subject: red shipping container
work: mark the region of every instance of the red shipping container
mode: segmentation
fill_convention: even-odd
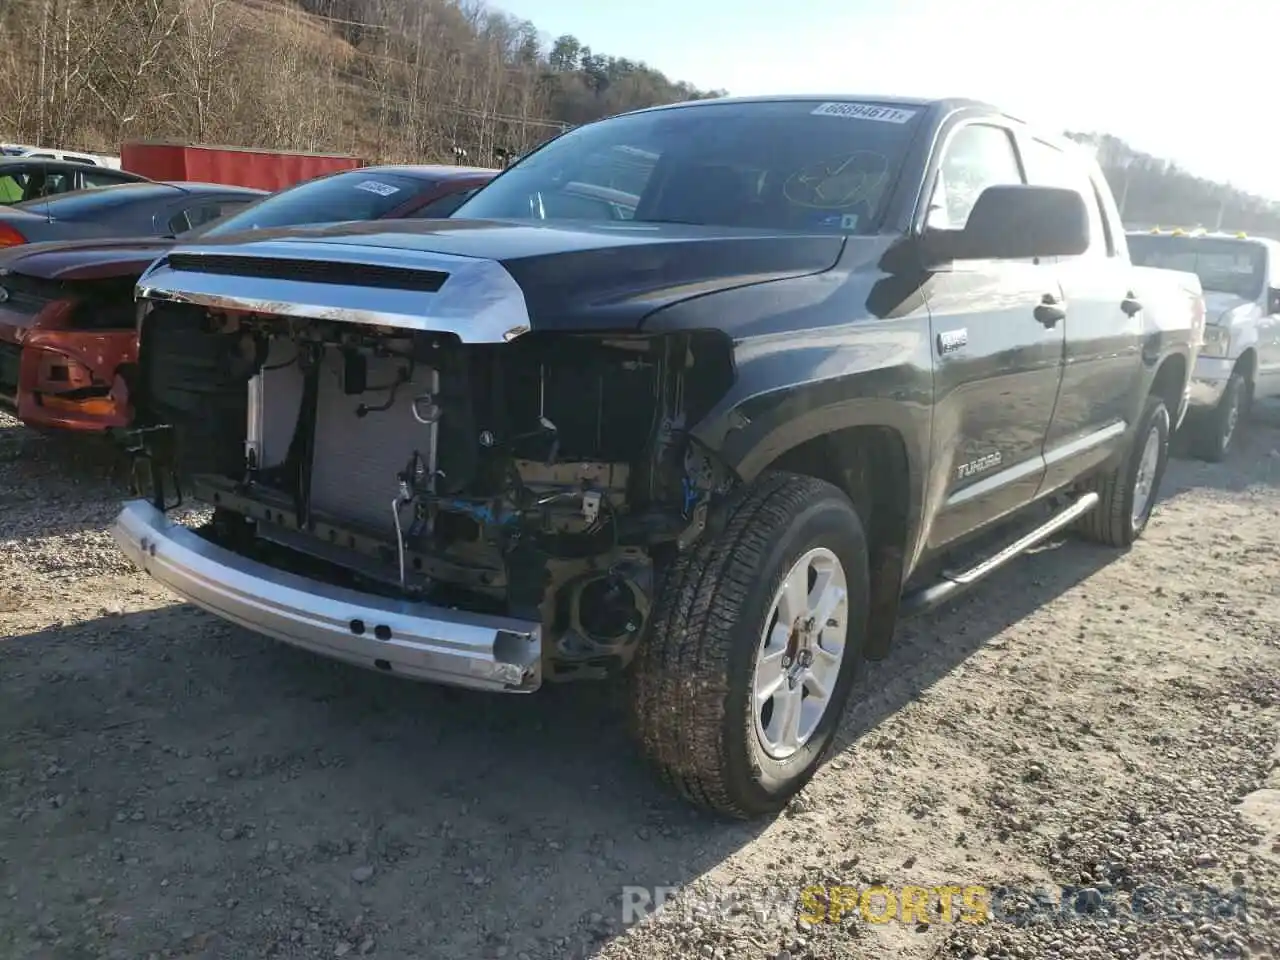
[[[275,191],[319,175],[364,166],[364,161],[352,156],[260,150],[248,148],[136,142],[123,144],[121,150],[121,169],[156,180],[216,183]]]

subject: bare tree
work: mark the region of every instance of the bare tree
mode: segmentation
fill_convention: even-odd
[[[136,127],[146,129],[155,125],[162,109],[176,95],[171,91],[155,90],[153,81],[168,61],[165,54],[173,52],[175,38],[183,19],[182,9],[170,0],[111,0],[102,10],[99,17],[81,19],[80,48],[90,54],[83,81],[95,111],[102,111],[107,121],[105,132],[113,141],[125,140]]]
[[[470,163],[494,163],[523,152],[563,127],[622,109],[687,97],[691,89],[642,66],[597,55],[588,57],[592,77],[582,74],[581,44],[569,36],[546,51],[535,25],[502,14],[475,0],[2,0],[0,7],[0,129],[29,141],[116,151],[122,139],[178,138],[196,142],[313,150],[353,150],[370,159],[449,161],[464,152]]]

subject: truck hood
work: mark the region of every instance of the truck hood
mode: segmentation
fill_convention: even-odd
[[[1206,311],[1206,323],[1214,325],[1220,325],[1229,323],[1235,314],[1243,308],[1249,308],[1254,306],[1253,302],[1237,295],[1225,292],[1206,290],[1203,293]]]
[[[242,234],[177,245],[142,275],[136,288],[140,298],[195,303],[217,309],[240,310],[453,333],[465,342],[500,342],[529,331],[635,330],[651,312],[678,301],[747,285],[823,272],[837,264],[846,239],[843,235],[791,233],[672,224],[622,222],[595,224],[462,220],[333,224],[274,231],[269,235]]]
[[[48,280],[112,278],[139,274],[155,259],[174,245],[173,240],[126,238],[37,242],[9,248],[0,255],[0,270]]]

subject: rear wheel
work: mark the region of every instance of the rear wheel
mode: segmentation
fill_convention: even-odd
[[[774,472],[738,493],[722,532],[710,534],[677,561],[660,593],[653,632],[639,651],[633,675],[632,718],[640,745],[666,782],[689,801],[720,814],[744,819],[778,811],[812,777],[834,736],[864,651],[868,584],[867,553],[862,524],[849,499],[833,485],[807,477]]]
[[[1131,446],[1115,468],[1092,479],[1085,489],[1096,491],[1100,497],[1099,505],[1079,522],[1078,529],[1083,538],[1117,547],[1128,547],[1140,537],[1147,526],[1167,464],[1169,452],[1170,420],[1168,410],[1163,400],[1153,395],[1148,398]]]

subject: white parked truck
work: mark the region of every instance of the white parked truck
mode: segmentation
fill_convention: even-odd
[[[1197,274],[1200,280],[1206,307],[1204,342],[1193,370],[1185,429],[1189,432],[1192,452],[1205,459],[1218,462],[1225,457],[1254,400],[1280,395],[1280,242],[1239,234],[1157,230],[1128,236],[1128,245],[1134,264]]]

